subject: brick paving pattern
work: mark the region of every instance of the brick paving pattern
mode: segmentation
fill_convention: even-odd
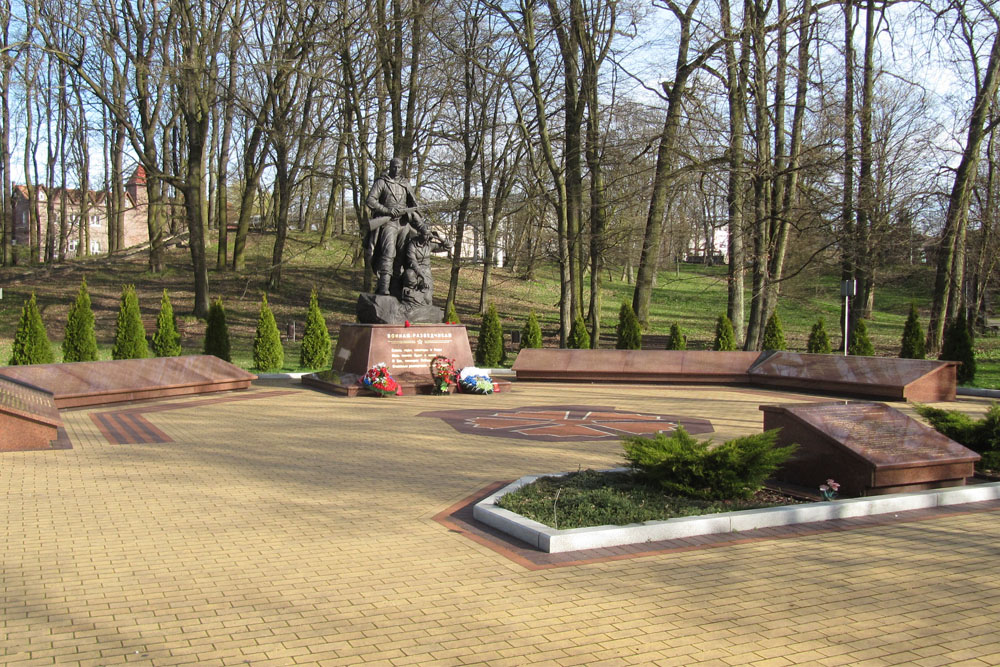
[[[984,510],[827,531],[531,569],[433,519],[491,484],[524,474],[616,465],[621,459],[616,441],[544,443],[457,433],[439,419],[415,416],[433,409],[509,409],[529,405],[602,405],[645,413],[710,418],[718,440],[760,430],[759,404],[817,400],[813,397],[736,389],[533,385],[490,397],[335,398],[286,383],[259,383],[239,401],[169,400],[170,408],[140,414],[170,441],[112,445],[90,415],[103,410],[63,411],[72,450],[0,453],[0,530],[4,540],[0,568],[0,664],[274,664],[427,664],[892,665],[998,665],[1000,513]],[[980,414],[988,403],[963,399],[957,405]]]

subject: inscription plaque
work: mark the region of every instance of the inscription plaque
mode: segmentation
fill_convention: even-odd
[[[430,364],[435,356],[444,356],[454,360],[456,369],[474,365],[466,327],[462,325],[438,324],[416,324],[409,326],[378,324],[342,324],[331,370],[302,376],[302,384],[336,394],[355,396],[359,391],[357,380],[370,368],[383,362],[405,394],[431,393],[435,384],[430,372]],[[510,382],[494,381],[495,392],[509,390]]]
[[[839,402],[786,406],[759,406],[764,413],[764,429],[782,428],[778,441],[783,444],[797,443],[799,447],[792,459],[783,467],[778,476],[785,481],[814,488],[830,477],[841,483],[842,492],[849,495],[868,495],[963,484],[966,478],[974,474],[974,465],[979,455],[906,414],[881,403]]]

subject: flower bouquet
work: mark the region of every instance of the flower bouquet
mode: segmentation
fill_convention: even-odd
[[[380,396],[402,396],[402,390],[396,381],[392,378],[387,369],[385,363],[380,363],[369,369],[359,380],[359,384]]]
[[[461,391],[466,393],[481,394],[489,394],[493,393],[493,382],[491,377],[481,369],[474,367],[465,367],[460,371],[458,379],[458,386]]]
[[[440,355],[433,358],[430,365],[430,371],[435,383],[433,393],[438,394],[448,394],[450,386],[456,383],[458,374],[454,366],[454,360]]]

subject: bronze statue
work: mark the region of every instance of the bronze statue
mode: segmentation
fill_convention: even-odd
[[[363,323],[441,322],[443,315],[442,311],[432,305],[433,284],[430,268],[430,257],[432,249],[449,247],[447,241],[431,230],[424,221],[412,190],[401,174],[403,161],[395,157],[389,164],[388,169],[376,179],[366,199],[366,204],[370,210],[369,228],[364,241],[366,256],[376,277],[376,286],[374,295],[361,295],[358,304],[358,318]]]

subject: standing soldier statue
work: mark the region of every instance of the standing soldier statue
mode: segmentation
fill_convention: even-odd
[[[401,159],[393,158],[387,170],[376,179],[366,199],[366,204],[370,211],[369,228],[364,240],[366,257],[376,277],[375,295],[362,295],[358,304],[358,316],[361,323],[401,323],[407,320],[417,322],[440,322],[444,314],[432,305],[433,287],[430,270],[430,253],[432,249],[448,249],[449,243],[428,228],[419,211],[413,191],[401,174],[403,163]]]

